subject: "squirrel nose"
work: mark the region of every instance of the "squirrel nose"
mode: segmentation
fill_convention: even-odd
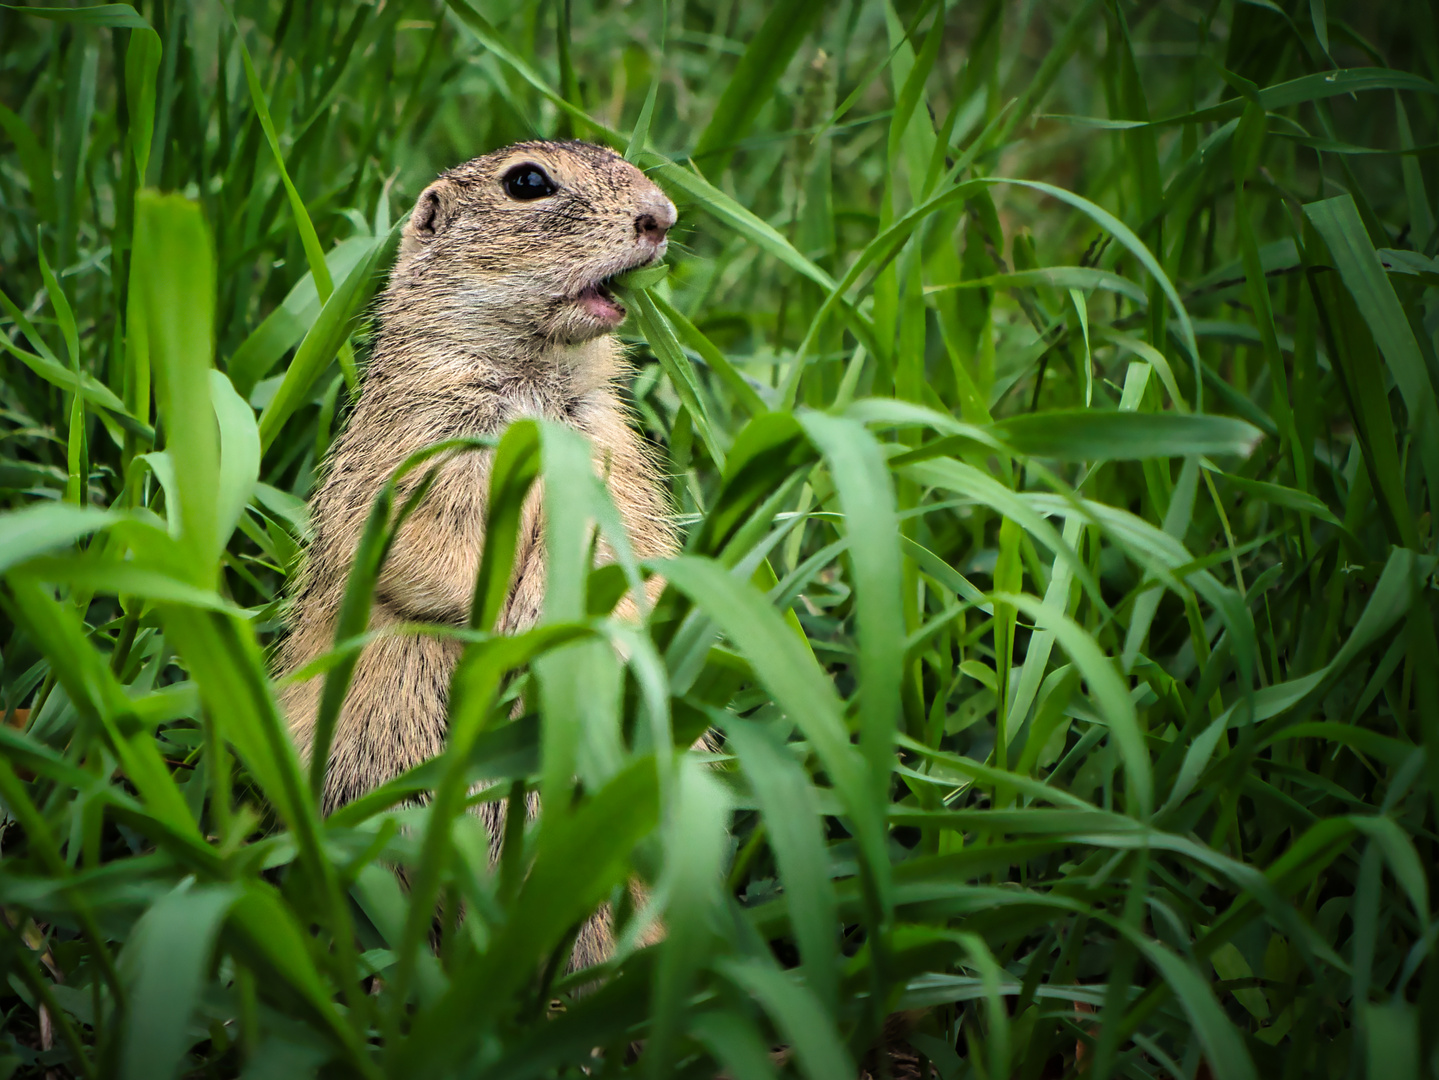
[[[677,216],[673,203],[663,197],[647,206],[635,217],[636,237],[657,246],[665,240],[668,229],[674,224]]]
[[[636,233],[639,238],[657,244],[666,238],[667,226],[663,225],[652,213],[642,213],[636,217]]]

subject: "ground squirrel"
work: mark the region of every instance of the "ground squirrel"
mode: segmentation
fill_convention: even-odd
[[[311,504],[313,532],[290,612],[278,667],[289,674],[332,647],[345,581],[374,496],[397,466],[414,451],[445,438],[497,434],[514,419],[537,416],[572,425],[588,436],[638,557],[669,555],[677,548],[664,488],[642,438],[631,428],[616,385],[626,369],[621,347],[611,334],[626,314],[605,285],[615,274],[661,259],[677,212],[663,192],[632,165],[608,149],[579,142],[523,142],[446,171],[421,194],[403,233],[400,252],[379,308],[379,329],[357,403],[328,457]],[[460,645],[434,636],[393,635],[367,645],[359,661],[336,728],[324,793],[326,810],[350,801],[442,751],[447,727],[447,692]],[[406,620],[465,624],[483,543],[490,454],[468,452],[446,463],[428,494],[400,531],[379,581],[370,623],[377,630]],[[513,584],[498,627],[507,633],[525,629],[539,619],[544,583],[542,526],[534,497],[521,524]],[[281,701],[298,748],[308,757],[323,679],[286,686]]]

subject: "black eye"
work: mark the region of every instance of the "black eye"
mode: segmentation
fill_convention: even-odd
[[[558,190],[557,186],[538,165],[527,163],[512,167],[504,176],[503,183],[507,194],[514,199],[524,201],[533,200],[550,196]]]

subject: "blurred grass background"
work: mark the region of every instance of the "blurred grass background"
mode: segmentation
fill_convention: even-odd
[[[589,2],[154,2],[0,10],[0,659],[0,1077],[14,1076],[834,1076],[1439,1078],[1439,967],[1431,902],[1439,844],[1439,653],[1435,637],[1433,494],[1439,484],[1436,19],[1427,3],[1251,2]],[[650,171],[681,207],[666,278],[631,293],[635,418],[667,459],[687,554],[659,569],[673,586],[641,628],[607,618],[621,587],[614,571],[569,568],[546,624],[517,639],[494,639],[483,602],[471,627],[412,628],[466,639],[446,755],[323,820],[275,708],[265,658],[305,536],[304,498],[364,367],[368,304],[392,257],[395,225],[439,169],[535,135],[606,142]],[[543,470],[553,538],[577,540],[605,515],[563,428],[522,423],[504,436],[509,508]],[[535,791],[547,808],[493,867],[469,802]],[[573,932],[606,899],[620,927],[618,954],[598,970],[566,974]],[[344,635],[312,675],[343,680],[360,638]],[[682,749],[708,724],[725,736],[713,769]],[[530,715],[508,723],[513,698],[537,682]],[[374,578],[351,580],[361,630]],[[481,568],[480,595],[509,573],[495,558]],[[623,883],[634,875],[653,886],[641,911]],[[655,917],[665,943],[637,947]]]

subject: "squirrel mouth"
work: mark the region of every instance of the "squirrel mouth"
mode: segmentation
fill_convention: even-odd
[[[605,325],[614,327],[622,323],[626,314],[626,309],[614,296],[609,286],[614,274],[585,288],[577,295],[576,300],[581,309],[597,321]]]

